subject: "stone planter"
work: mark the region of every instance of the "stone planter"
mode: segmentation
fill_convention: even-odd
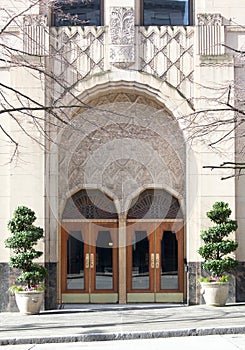
[[[202,293],[206,304],[208,305],[215,306],[223,306],[225,305],[228,298],[229,288],[229,282],[201,282],[201,295]]]
[[[44,291],[33,291],[29,292],[25,291],[21,291],[19,292],[15,292],[15,295],[16,303],[21,314],[28,315],[38,314],[40,311],[44,296]]]

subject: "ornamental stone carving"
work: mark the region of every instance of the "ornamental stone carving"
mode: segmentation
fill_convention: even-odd
[[[204,56],[215,56],[224,54],[224,46],[222,45],[224,42],[224,34],[223,17],[219,14],[197,14],[198,22],[198,54]]]
[[[25,15],[23,21],[23,51],[30,55],[38,55],[42,56],[44,55],[48,55],[48,35],[47,20],[47,16],[41,15]]]
[[[135,38],[134,15],[134,11],[132,7],[112,7],[110,10],[110,23],[109,27],[110,43],[110,62],[115,66],[121,68],[125,68],[131,66],[135,61],[135,50],[134,46]]]
[[[32,25],[35,26],[46,26],[47,24],[47,16],[43,15],[27,15],[25,16],[24,17],[24,26]]]
[[[183,199],[185,191],[185,145],[182,133],[172,116],[165,110],[164,106],[142,95],[121,92],[101,95],[99,99],[92,100],[88,103],[92,108],[80,112],[73,121],[75,129],[69,128],[64,132],[60,141],[59,160],[59,176],[60,202],[65,202],[67,193],[74,193],[82,188],[99,189],[104,191],[117,201],[118,213],[126,212],[134,196],[145,188],[164,188],[179,194]]]
[[[223,24],[223,16],[222,18],[221,14],[214,13],[212,14],[204,13],[206,14],[199,14],[197,15],[198,21],[198,25],[206,25],[204,26],[211,25],[215,25],[222,26]]]

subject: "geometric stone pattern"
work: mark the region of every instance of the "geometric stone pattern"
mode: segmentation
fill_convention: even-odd
[[[138,33],[135,33],[136,28],[134,25],[134,11],[130,8],[111,8],[111,19],[108,34],[105,27],[68,27],[50,28],[50,52],[52,72],[67,89],[73,88],[75,83],[88,76],[105,71],[105,59],[108,55],[111,64],[119,68],[129,68],[136,60],[138,63],[138,70],[146,72],[167,82],[175,88],[191,102],[194,65],[193,60],[194,28],[190,27],[173,27],[169,26],[157,27],[138,27]],[[57,87],[53,91],[61,90],[61,93],[66,90]],[[109,39],[110,45],[104,45]],[[138,39],[137,44],[135,40],[136,35]],[[139,46],[136,52],[135,45]],[[139,53],[135,58],[135,52]],[[124,34],[119,36],[119,32]]]
[[[194,37],[194,29],[191,27],[178,27],[164,26],[160,27],[154,26],[148,27],[139,27],[139,69],[152,75],[160,78],[169,83],[184,95],[189,101],[192,96],[193,75],[194,67],[193,53]]]
[[[94,101],[90,101],[89,105],[93,107],[78,115],[72,123],[76,126],[74,130],[69,129],[62,134],[59,158],[60,176],[59,180],[60,200],[65,200],[70,190],[71,194],[83,188],[100,188],[117,201],[117,213],[123,213],[127,211],[133,198],[145,188],[158,187],[174,191],[180,197],[184,198],[185,168],[185,143],[177,122],[168,114],[162,105],[155,103],[151,100],[139,95],[119,92],[103,96]],[[66,149],[62,145],[66,145]]]
[[[103,72],[104,70],[105,46],[105,27],[93,27],[87,26],[83,27],[75,26],[70,27],[66,27],[50,28],[50,53],[52,69],[52,73],[60,83],[56,84],[53,81],[54,87],[53,86],[54,91],[60,91],[61,93],[75,84],[80,80],[90,75]]]

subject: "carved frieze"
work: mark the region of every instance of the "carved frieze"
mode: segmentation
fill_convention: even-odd
[[[223,17],[219,14],[215,13],[213,14],[206,13],[197,15],[198,21],[198,51],[199,55],[206,56],[215,56],[224,54],[224,46],[222,45],[224,42],[224,36]]]
[[[40,56],[48,54],[48,38],[47,17],[43,15],[26,15],[23,19],[23,51],[31,55],[40,55]]]
[[[24,26],[30,25],[37,26],[46,26],[47,24],[47,16],[43,15],[26,15],[23,20],[24,22]]]
[[[112,7],[110,10],[110,23],[109,27],[110,41],[110,62],[114,65],[121,68],[125,68],[133,64],[135,60],[135,51],[134,46],[135,38],[134,15],[134,11],[132,7]]]
[[[215,25],[222,26],[223,24],[223,16],[222,18],[221,14],[216,13],[208,14],[210,13],[205,13],[203,14],[199,14],[197,15],[198,21],[198,25],[206,25],[204,26],[211,25]]]

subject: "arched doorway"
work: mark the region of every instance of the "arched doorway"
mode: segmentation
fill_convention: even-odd
[[[184,298],[184,238],[183,215],[178,200],[165,191],[149,189],[141,193],[135,202],[128,211],[127,220],[127,302],[183,302]]]
[[[62,223],[61,236],[61,290],[63,303],[89,303],[118,302],[118,223],[117,216],[114,204],[110,198],[100,191],[96,190],[81,190],[68,199],[64,210]]]
[[[77,224],[84,226],[78,237],[82,237],[84,244],[84,254],[77,257],[85,261],[85,274],[89,276],[84,282],[84,289],[68,289],[69,262],[63,263],[67,258],[68,235],[62,242],[62,302],[117,302],[122,303],[140,301],[144,302],[183,301],[183,250],[183,217],[178,198],[185,199],[185,144],[183,134],[175,118],[165,106],[151,96],[137,90],[120,89],[105,91],[87,102],[91,108],[79,111],[73,120],[76,126],[73,131],[69,128],[63,131],[60,144],[66,146],[59,149],[59,215],[62,219],[62,231],[77,230]],[[96,253],[92,250],[100,244],[101,238],[93,237],[93,225],[104,224],[110,232],[109,236],[105,233],[106,244],[113,243],[113,251],[117,259],[117,265],[113,279],[113,288],[98,289],[99,266],[96,273],[99,249]],[[132,276],[137,270],[146,272],[146,266],[137,266],[143,248],[149,275],[149,285],[143,288],[143,282],[139,285],[141,271],[133,281]],[[171,266],[169,261],[165,270],[158,274],[157,259],[162,259],[163,253],[159,249],[161,244],[166,258],[171,246],[172,254],[177,256]],[[68,204],[66,194],[84,188],[90,188],[90,190],[83,190],[72,196],[72,203]],[[140,248],[140,254],[133,256],[134,250],[128,247]],[[165,284],[172,278],[175,284]],[[113,239],[111,231],[116,231]],[[130,268],[129,259],[133,260]],[[89,267],[86,271],[86,261]],[[112,197],[106,196],[103,191]],[[175,272],[170,276],[171,271]],[[138,194],[139,198],[134,198]]]
[[[63,214],[61,233],[61,291],[63,303],[114,303],[121,302],[120,297],[126,289],[125,302],[183,302],[184,298],[184,239],[183,216],[178,200],[163,189],[146,189],[137,198],[133,200],[127,214],[119,220],[113,200],[98,190],[81,190],[68,199]],[[123,240],[125,245],[121,245]]]

